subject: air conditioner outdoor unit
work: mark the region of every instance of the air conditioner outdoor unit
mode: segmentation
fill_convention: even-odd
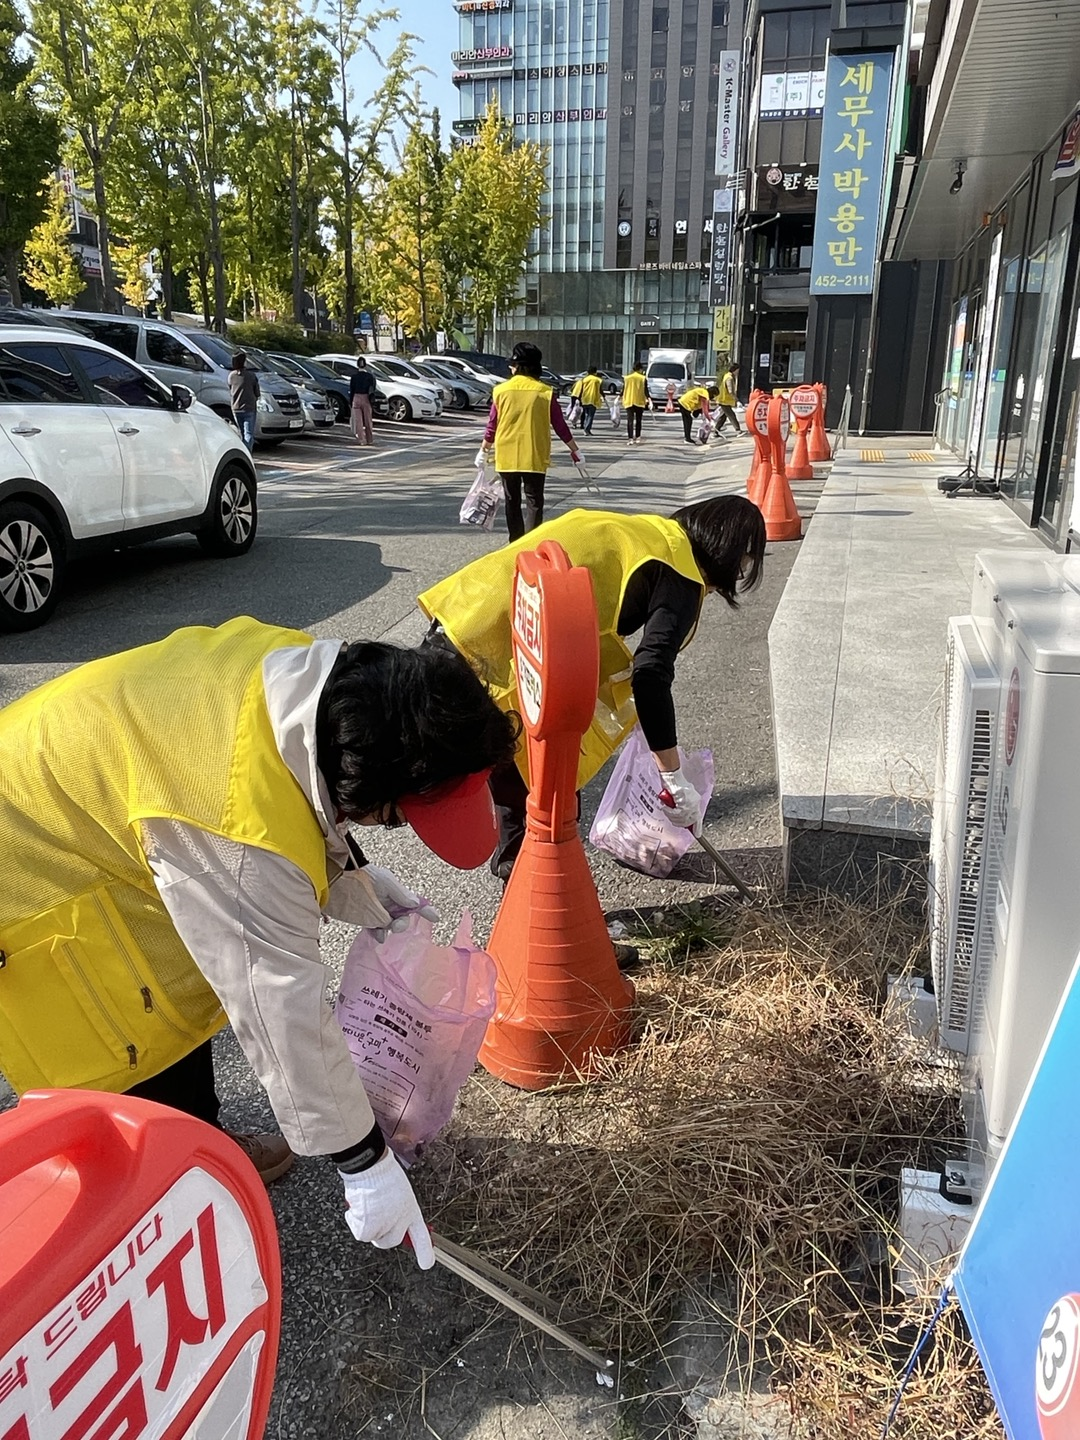
[[[983,900],[988,821],[997,728],[1000,679],[984,650],[975,623],[969,616],[949,620],[937,779],[930,850],[931,961],[938,1011],[940,1044],[967,1054],[971,1030],[976,971],[976,954]]]
[[[977,556],[973,616],[990,663],[1000,676],[999,716],[983,870],[965,1104],[969,1134],[990,1168],[999,1155],[1071,972],[1080,940],[1080,559],[1037,552],[990,552]]]

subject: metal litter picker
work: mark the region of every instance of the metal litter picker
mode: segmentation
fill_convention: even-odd
[[[541,1313],[541,1309],[554,1310],[553,1302],[542,1294],[495,1267],[474,1252],[450,1242],[432,1231],[430,1236],[437,1262],[545,1333],[587,1361],[595,1368],[597,1383],[609,1387],[614,1387],[614,1361],[589,1348]],[[531,1307],[516,1296],[523,1296],[533,1303]]]

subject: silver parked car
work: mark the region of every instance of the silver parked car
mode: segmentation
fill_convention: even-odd
[[[492,387],[472,375],[444,364],[439,356],[410,357],[410,363],[423,374],[430,375],[441,383],[451,385],[454,397],[450,407],[457,410],[465,410],[475,407],[486,408],[490,406]]]

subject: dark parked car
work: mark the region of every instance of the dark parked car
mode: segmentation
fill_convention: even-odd
[[[14,306],[0,306],[0,324],[25,326],[30,325],[71,330],[83,335],[88,335],[88,331],[76,322],[67,318],[64,312],[53,310],[44,310],[33,308],[18,308]]]
[[[349,423],[351,414],[351,403],[349,381],[326,364],[314,359],[289,353],[271,352],[267,357],[285,379],[304,378],[312,381],[329,395],[334,406],[336,420],[340,423]],[[377,387],[372,394],[372,407],[375,417],[385,417],[387,409],[387,397]]]
[[[475,364],[492,374],[500,376],[507,379],[511,378],[511,371],[506,357],[485,352],[462,351],[447,352],[461,359]]]

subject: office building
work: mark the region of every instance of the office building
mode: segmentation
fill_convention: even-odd
[[[553,367],[571,372],[592,364],[621,369],[652,345],[675,345],[698,349],[701,367],[713,363],[709,272],[713,251],[718,101],[725,52],[739,49],[742,5],[719,0],[476,0],[457,0],[461,46],[454,54],[461,115],[454,130],[467,138],[493,96],[521,139],[535,140],[550,150],[550,187],[535,257],[528,268],[519,311],[500,320],[499,341],[533,336]]]
[[[951,280],[937,325],[944,354],[932,377],[939,393],[936,438],[963,460],[1056,549],[1070,549],[1080,541],[1080,222],[1080,115],[1077,82],[1080,47],[1080,3],[1046,8],[935,0],[929,6],[916,84],[915,127],[898,179],[896,212],[888,254],[904,262],[949,264]]]

